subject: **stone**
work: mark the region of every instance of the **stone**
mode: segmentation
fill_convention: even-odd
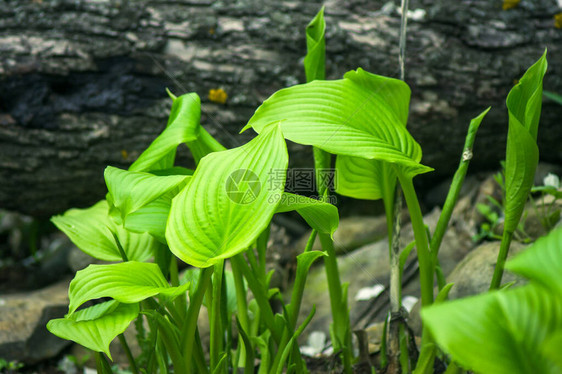
[[[69,252],[67,258],[68,266],[74,273],[85,268],[91,264],[103,264],[108,262],[97,259],[85,253],[79,249],[74,245]]]
[[[69,280],[63,280],[51,286],[33,292],[12,294],[0,297],[0,357],[8,361],[18,361],[27,364],[32,364],[58,355],[70,342],[59,338],[50,333],[46,328],[46,323],[51,319],[63,317],[68,310],[68,292]]]
[[[500,245],[499,241],[484,243],[473,250],[459,263],[447,278],[447,283],[455,283],[449,294],[449,299],[457,299],[485,292],[488,290],[493,274]],[[508,260],[522,251],[526,247],[518,242],[512,242],[509,253]],[[502,285],[516,280],[520,285],[523,279],[505,271],[502,280]]]
[[[380,293],[374,300],[357,300],[356,296],[361,289],[379,284],[387,288],[389,283],[389,257],[388,242],[386,238],[338,257],[339,270],[342,282],[349,282],[348,297],[348,304],[351,315],[351,320],[363,323],[364,313],[370,313],[373,308],[373,302],[383,300],[380,312],[374,317],[379,321],[383,319],[388,309],[388,292]],[[303,334],[302,341],[306,341],[307,334],[312,331],[322,331],[329,334],[328,329],[331,322],[331,312],[328,294],[328,287],[324,267],[320,258],[309,272],[304,292],[300,318],[303,319],[310,312],[312,305],[316,305],[316,314]],[[448,274],[461,259],[471,250],[473,245],[470,236],[465,233],[456,231],[455,227],[451,227],[445,234],[439,254],[439,259],[444,273]],[[419,297],[419,284],[417,275],[403,280],[403,296],[410,296]],[[411,224],[405,224],[402,229],[401,238],[401,243],[403,247],[414,240]],[[439,218],[440,210],[436,208],[424,217],[424,221],[433,231]],[[417,259],[414,250],[407,261],[406,268],[410,267],[415,270]]]
[[[335,249],[337,254],[343,254],[354,250],[367,244],[375,242],[387,236],[386,216],[373,217],[363,216],[357,216],[347,217],[340,220],[338,228],[334,234],[334,241]],[[303,250],[306,246],[310,233],[310,231],[297,242],[297,248]],[[321,250],[320,240],[317,238],[313,246],[313,250]]]
[[[489,288],[492,278],[500,246],[500,241],[485,242],[473,250],[459,263],[447,277],[447,283],[455,283],[449,293],[449,299],[453,300],[486,292]],[[410,312],[409,325],[417,335],[421,334],[422,327],[419,315],[421,305],[419,301]],[[524,279],[506,271],[505,270],[502,280],[502,284],[506,284],[510,282],[517,282],[514,286],[524,284]],[[522,251],[526,247],[518,242],[512,242],[509,253],[508,260]]]

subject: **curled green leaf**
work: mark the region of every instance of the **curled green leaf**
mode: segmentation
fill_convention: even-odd
[[[333,205],[329,203],[303,196],[284,192],[281,197],[276,213],[282,213],[296,210],[311,227],[319,232],[333,235],[337,228],[339,223],[339,217],[337,208]]]
[[[547,69],[546,50],[543,55],[534,65],[530,67],[517,84],[510,92],[506,101],[509,117],[509,126],[507,143],[505,173],[506,182],[505,211],[505,224],[504,228],[506,232],[513,233],[517,226],[524,208],[524,204],[533,184],[534,176],[539,157],[539,151],[536,142],[542,103],[542,82]]]
[[[410,90],[406,83],[399,80],[371,74],[361,69],[345,73],[344,79],[329,81],[316,81],[283,89],[275,93],[260,106],[244,130],[251,127],[259,133],[270,124],[279,122],[285,138],[301,144],[311,145],[331,153],[385,161],[396,165],[404,175],[410,177],[433,170],[428,167],[420,164],[422,153],[419,145],[404,127],[407,120]]]
[[[69,314],[74,313],[77,308],[87,301],[104,297],[110,297],[122,303],[136,303],[150,297],[158,295],[173,298],[186,291],[190,284],[185,284],[178,287],[171,287],[162,274],[157,264],[130,261],[121,263],[104,265],[90,265],[86,268],[77,272],[75,278],[71,281],[69,289]]]
[[[123,261],[119,248],[121,246],[129,260],[144,261],[151,257],[153,253],[160,245],[148,234],[142,234],[130,232],[114,222],[109,216],[109,206],[106,200],[102,200],[91,207],[86,209],[70,209],[62,215],[54,216],[51,220],[60,230],[64,232],[77,247],[92,257],[106,261]]]
[[[158,136],[130,167],[130,171],[147,171],[171,168],[174,164],[176,149],[179,144],[191,141],[195,141],[199,135],[201,110],[200,109],[200,97],[195,93],[189,93],[173,99],[173,104],[166,129]]]
[[[47,324],[47,329],[53,334],[63,339],[71,340],[87,348],[97,352],[104,352],[111,359],[111,354],[109,348],[110,343],[120,334],[122,334],[134,319],[138,316],[139,310],[138,304],[124,304],[111,300],[81,310],[64,318],[50,320]]]

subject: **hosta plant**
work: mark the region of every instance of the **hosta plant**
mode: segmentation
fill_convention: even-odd
[[[49,321],[47,328],[56,335],[76,342],[96,352],[99,373],[111,372],[109,343],[117,337],[127,353],[132,373],[227,373],[239,369],[247,373],[303,373],[308,372],[297,342],[315,312],[300,320],[299,315],[307,273],[314,262],[323,258],[326,269],[333,322],[330,328],[334,353],[340,357],[344,373],[352,373],[357,359],[352,343],[346,284],[340,281],[332,236],[338,225],[338,211],[328,200],[330,189],[318,182],[317,199],[285,193],[285,178],[289,157],[285,140],[312,146],[318,180],[320,171],[331,167],[331,154],[336,155],[337,193],[361,199],[382,199],[386,209],[389,237],[393,235],[395,186],[401,187],[411,218],[416,243],[407,245],[396,260],[399,269],[415,245],[419,267],[422,306],[445,300],[451,285],[446,285],[436,257],[472,155],[473,140],[487,110],[471,121],[461,160],[435,233],[428,235],[413,182],[414,177],[433,170],[421,163],[422,149],[406,128],[411,88],[403,81],[366,72],[360,68],[348,72],[339,80],[324,80],[324,19],[322,10],[307,27],[306,83],[277,91],[258,108],[243,130],[253,129],[258,134],[245,145],[227,150],[201,126],[200,98],[194,92],[178,96],[169,93],[173,103],[166,128],[126,171],[109,165],[104,174],[108,190],[105,199],[86,209],[72,209],[52,220],[82,250],[94,258],[112,263],[92,265],[78,272],[69,287],[70,306],[65,317]],[[510,233],[527,197],[538,156],[536,138],[546,60],[544,55],[523,77],[507,98],[510,121],[506,169],[506,233],[501,256],[508,252]],[[296,258],[297,268],[290,298],[284,299],[278,289],[269,287],[272,273],[267,271],[266,254],[272,216],[295,210],[314,229],[306,247]],[[431,334],[425,328],[419,362],[410,362],[410,357],[401,357],[402,371],[431,372],[437,352],[433,338],[441,339],[431,322]],[[123,332],[134,320],[143,352],[140,358],[132,356]],[[194,171],[175,164],[176,149],[181,143],[188,145],[197,166]],[[207,309],[210,331],[207,345],[197,324],[203,306]],[[311,250],[316,234],[320,239],[323,251]],[[192,267],[180,275],[179,260]],[[498,261],[496,281],[501,280],[502,258]],[[435,278],[440,292],[434,295]],[[270,183],[272,173],[280,177]]]

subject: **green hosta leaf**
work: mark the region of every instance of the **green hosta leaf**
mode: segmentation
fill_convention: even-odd
[[[296,210],[311,227],[319,232],[326,233],[332,235],[337,229],[339,222],[339,217],[337,208],[332,204],[303,196],[284,192],[278,205],[276,213],[282,213]]]
[[[542,351],[544,355],[557,365],[557,367],[562,368],[562,355],[560,355],[560,347],[562,347],[562,331],[559,331],[547,337],[549,338],[541,344]]]
[[[395,169],[387,163],[377,160],[370,160],[362,158],[339,155],[336,158],[337,181],[336,188],[336,192],[341,195],[355,198],[368,200],[389,199],[393,198],[397,178]]]
[[[117,238],[129,260],[144,261],[151,257],[160,244],[149,235],[129,232],[114,222],[108,215],[109,207],[107,201],[103,200],[86,209],[70,209],[62,215],[52,217],[52,222],[69,237],[72,242],[85,253],[95,258],[106,261],[121,261],[122,257],[114,237]]]
[[[223,146],[212,136],[203,128],[200,129],[199,137],[195,141],[187,142],[187,146],[188,146],[194,158],[197,165],[203,157],[210,153],[215,152],[226,150],[227,149]]]
[[[562,331],[562,298],[556,296],[537,284],[507,291],[497,291],[461,300],[458,300],[424,308],[421,313],[424,322],[431,332],[439,346],[457,362],[467,369],[482,373],[507,374],[558,373],[562,372],[562,367],[556,365],[545,352],[549,349],[543,345],[549,341],[549,337]]]
[[[261,132],[266,126],[274,122],[279,122],[284,136],[288,139],[301,144],[312,145],[331,153],[385,161],[398,165],[402,173],[409,177],[433,170],[420,164],[422,155],[420,146],[406,130],[405,125],[407,120],[410,90],[406,83],[402,81],[368,73],[361,69],[345,73],[344,79],[331,81],[316,81],[283,89],[275,93],[260,106],[245,128],[253,127],[257,132]]]
[[[562,297],[562,227],[554,230],[547,236],[539,239],[529,248],[506,264],[507,269],[539,283],[557,293]]]
[[[304,60],[304,65],[306,74],[307,82],[315,80],[325,80],[325,38],[324,36],[325,32],[324,5],[311,22],[307,25],[306,32],[307,54]]]
[[[285,142],[278,126],[272,126],[244,146],[221,152],[211,153],[202,159],[190,183],[173,200],[166,230],[166,238],[171,251],[185,262],[198,267],[207,267],[216,263],[221,259],[228,258],[248,248],[268,225],[277,207],[277,202],[271,202],[283,193],[288,156]],[[270,185],[269,181],[272,171],[282,170],[282,177]]]
[[[167,194],[149,203],[132,213],[128,215],[124,224],[125,229],[139,233],[148,233],[153,236],[162,243],[166,243],[165,236],[165,230],[173,196]]]
[[[85,347],[98,352],[104,352],[111,360],[111,355],[109,349],[109,345],[114,338],[125,331],[128,326],[137,316],[139,312],[138,304],[121,304],[113,300],[111,300],[76,312],[73,314],[64,318],[50,320],[47,324],[47,328],[50,332],[59,337],[64,339],[71,340]]]
[[[176,166],[171,168],[155,170],[150,171],[150,174],[158,176],[172,176],[170,175],[176,176],[180,175],[189,176],[193,175],[194,171],[194,170],[182,167]]]
[[[505,173],[506,177],[505,230],[510,233],[514,232],[519,222],[528,195],[533,183],[535,171],[539,156],[538,147],[536,143],[537,134],[542,102],[542,81],[547,68],[546,51],[544,55],[532,66],[526,72],[519,82],[510,92],[506,101],[509,117],[509,126],[507,144]]]
[[[185,284],[178,287],[171,287],[162,274],[157,264],[130,261],[121,263],[105,265],[90,265],[86,268],[77,272],[75,278],[71,281],[69,289],[69,314],[73,313],[80,305],[89,300],[105,297],[110,297],[122,303],[135,303],[159,294],[168,297],[173,298],[186,291],[190,284]]]
[[[109,166],[105,170],[104,175],[110,196],[113,204],[119,211],[124,222],[128,214],[132,213],[161,196],[175,189],[183,187],[188,181],[191,176],[180,175],[157,176],[149,173],[128,171],[123,170]]]
[[[176,149],[179,144],[196,140],[199,134],[200,128],[200,97],[195,93],[189,93],[173,99],[173,104],[166,129],[161,133],[130,167],[129,170],[134,171],[146,171],[171,168],[174,162]]]

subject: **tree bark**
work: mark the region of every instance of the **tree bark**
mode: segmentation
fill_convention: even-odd
[[[176,94],[195,91],[202,97],[203,124],[229,148],[245,143],[252,132],[236,135],[262,101],[278,89],[305,81],[302,59],[305,53],[304,28],[321,6],[322,1],[238,0],[134,0],[40,0],[16,1],[0,0],[0,207],[44,217],[75,206],[85,207],[104,196],[103,170],[107,164],[126,168],[165,126],[170,102],[164,90],[167,86]],[[506,96],[513,83],[548,48],[549,67],[544,89],[562,93],[562,30],[554,27],[553,15],[560,11],[555,0],[522,1],[517,8],[503,11],[501,1],[477,1],[412,0],[410,10],[420,10],[409,22],[405,79],[413,89],[409,128],[424,150],[424,163],[437,169],[433,174],[419,178],[428,182],[452,173],[458,162],[469,120],[488,106],[493,106],[478,134],[471,168],[496,168],[504,153],[507,128]],[[340,78],[346,71],[360,67],[377,74],[397,77],[399,17],[396,8],[376,0],[330,0],[325,2],[327,29],[327,78]],[[562,163],[562,107],[545,100],[539,135],[542,159]],[[290,144],[293,165],[307,165],[311,158],[307,147]],[[229,96],[225,105],[213,103],[206,98],[210,89],[223,88]],[[186,151],[181,161],[190,163]]]

